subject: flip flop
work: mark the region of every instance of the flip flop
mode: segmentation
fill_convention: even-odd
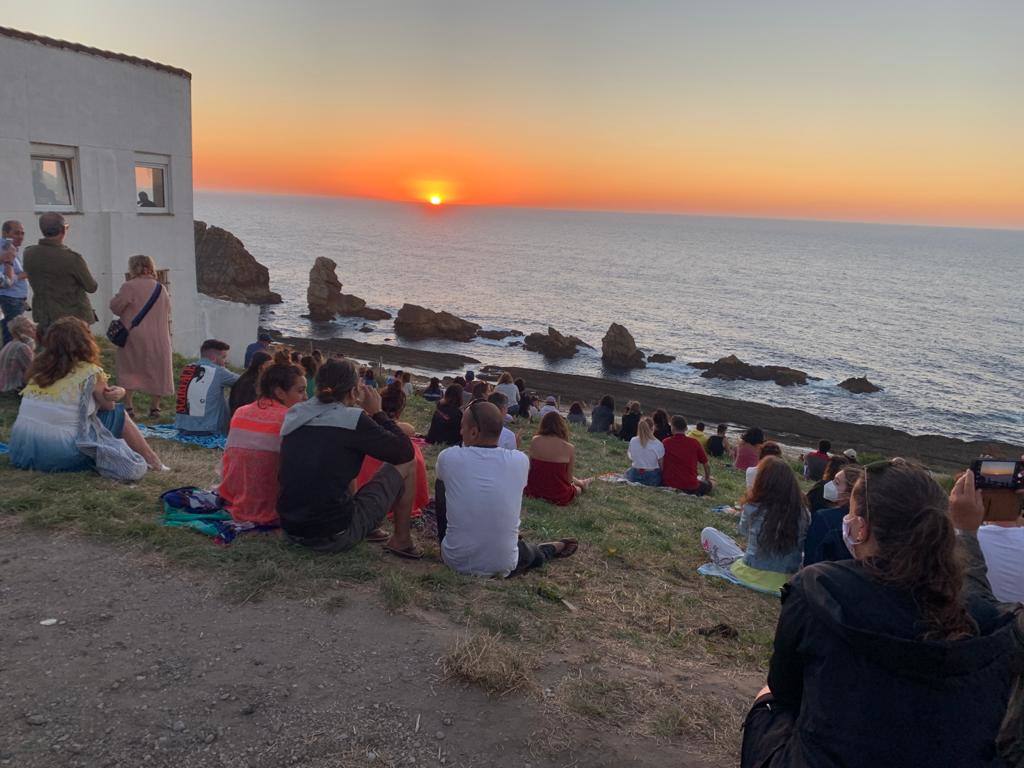
[[[417,560],[421,559],[423,556],[423,551],[414,545],[401,549],[385,545],[383,549],[395,555],[406,559]]]
[[[390,536],[387,532],[380,528],[376,528],[367,535],[365,539],[367,542],[374,543],[382,543],[389,540]]]
[[[567,558],[575,554],[578,549],[578,541],[573,538],[560,539],[559,543],[563,543],[564,547],[562,551],[556,553],[555,558]]]

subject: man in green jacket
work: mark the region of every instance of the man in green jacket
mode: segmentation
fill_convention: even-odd
[[[43,237],[38,244],[24,250],[23,265],[33,292],[32,313],[41,337],[51,323],[62,317],[69,316],[78,317],[90,325],[96,322],[97,318],[86,294],[97,292],[98,286],[82,256],[69,248],[63,242],[69,227],[60,213],[50,212],[40,215],[39,224]]]

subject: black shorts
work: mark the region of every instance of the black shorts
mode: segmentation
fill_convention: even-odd
[[[708,481],[700,478],[698,487],[691,490],[683,490],[684,493],[696,496],[702,496],[709,495],[713,488],[712,484]]]
[[[744,724],[740,767],[745,768],[784,768],[791,764],[789,752],[796,726],[796,712],[791,708],[779,703],[769,694],[757,700],[748,714]]]
[[[352,548],[382,523],[388,513],[401,496],[404,489],[404,480],[394,465],[384,463],[367,483],[361,487],[349,501],[351,508],[351,519],[347,528],[330,536],[313,538],[293,536],[288,537],[292,542],[316,551],[326,553],[342,552]]]

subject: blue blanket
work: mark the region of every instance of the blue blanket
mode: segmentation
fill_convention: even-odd
[[[171,425],[167,424],[153,425],[137,424],[138,428],[141,434],[148,439],[152,438],[170,440],[212,449],[225,449],[226,436],[222,435],[197,436],[191,435],[184,435]]]
[[[6,444],[0,443],[0,454],[4,454],[8,453],[8,447]]]

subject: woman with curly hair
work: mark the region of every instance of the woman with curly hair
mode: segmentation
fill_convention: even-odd
[[[95,468],[94,460],[79,450],[77,443],[85,420],[94,417],[116,437],[124,440],[131,449],[142,456],[151,469],[167,469],[140,433],[121,402],[125,396],[124,388],[110,385],[100,363],[100,352],[88,326],[78,318],[64,317],[51,324],[27,374],[27,379],[17,417],[11,431],[9,448],[11,464],[16,467],[47,472],[83,471]]]

